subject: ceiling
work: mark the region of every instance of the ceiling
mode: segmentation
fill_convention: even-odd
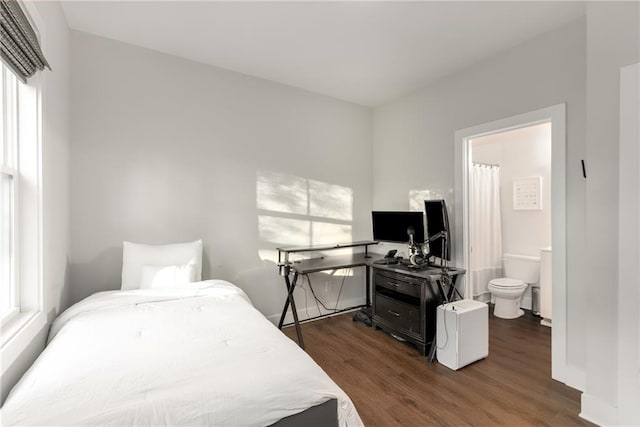
[[[444,76],[468,67],[484,58],[583,16],[585,12],[584,2],[393,2],[308,2],[118,1],[63,1],[63,9],[71,28],[223,68],[368,106],[378,106],[426,85]]]

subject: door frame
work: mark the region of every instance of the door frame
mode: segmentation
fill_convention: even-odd
[[[567,280],[566,205],[566,104],[562,103],[533,111],[474,126],[455,131],[455,229],[463,232],[455,234],[455,258],[462,268],[468,269],[470,256],[469,237],[469,171],[471,163],[470,152],[470,140],[476,138],[548,122],[551,122],[552,152],[551,181],[552,225],[552,323],[552,378],[583,391],[585,384],[584,372],[567,363]],[[466,281],[464,281],[465,297],[469,297],[466,290]]]
[[[619,219],[618,252],[619,256],[618,279],[618,418],[620,425],[631,424],[640,418],[640,409],[637,404],[640,400],[640,317],[638,310],[640,303],[640,291],[638,284],[640,244],[640,174],[637,167],[640,156],[638,141],[640,134],[640,126],[637,121],[640,114],[640,103],[637,98],[640,91],[640,62],[621,68],[620,73],[620,132],[619,173]]]

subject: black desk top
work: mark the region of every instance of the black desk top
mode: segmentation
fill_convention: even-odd
[[[347,255],[329,256],[307,259],[291,262],[291,269],[300,274],[306,274],[330,270],[364,266],[366,265],[375,268],[423,278],[438,278],[442,273],[440,266],[430,266],[423,268],[412,268],[407,265],[401,264],[384,265],[382,264],[374,264],[375,256],[366,258],[364,253],[357,253]],[[465,273],[464,269],[450,267],[448,271],[450,275],[460,275]]]
[[[388,265],[382,264],[374,264],[373,259],[367,259],[367,265],[374,268],[390,271],[411,276],[437,280],[442,274],[442,270],[440,266],[431,266],[420,268],[413,268],[407,265],[401,263]],[[449,267],[447,270],[450,275],[463,275],[467,270],[453,267]]]

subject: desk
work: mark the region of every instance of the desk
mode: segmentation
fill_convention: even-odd
[[[293,295],[299,276],[323,271],[365,266],[366,283],[366,308],[372,307],[372,326],[383,329],[415,344],[423,355],[427,356],[427,345],[429,350],[429,361],[434,361],[436,346],[435,341],[436,307],[443,302],[448,302],[462,297],[456,288],[457,277],[465,273],[463,269],[447,268],[444,274],[442,268],[435,266],[429,266],[425,268],[415,268],[402,264],[387,265],[374,263],[374,259],[368,253],[368,247],[378,243],[374,241],[364,241],[345,244],[303,247],[278,248],[279,253],[278,264],[280,273],[284,278],[287,291],[287,296],[278,326],[282,330],[286,313],[291,308],[299,346],[304,349],[304,343]],[[358,247],[364,248],[364,252],[340,256],[325,256],[297,261],[291,261],[288,256],[293,253],[324,251]],[[371,274],[373,270],[375,296],[372,305],[371,290]],[[311,320],[326,317],[336,313],[329,313],[305,320]],[[350,310],[354,307],[337,311]]]
[[[287,311],[291,308],[299,346],[304,349],[304,343],[293,295],[299,275],[304,274],[355,267],[366,266],[369,258],[368,247],[379,243],[374,241],[360,241],[348,243],[318,246],[277,248],[278,252],[278,262],[279,274],[284,277],[287,292],[287,296],[278,326],[278,328],[282,329]],[[326,256],[296,261],[290,261],[290,254],[297,253],[328,251],[345,248],[363,248],[365,252],[341,256]],[[371,307],[370,280],[369,268],[366,268],[366,306]],[[321,315],[305,320],[311,320],[326,317],[335,313]],[[338,310],[337,312],[348,310],[353,308]]]

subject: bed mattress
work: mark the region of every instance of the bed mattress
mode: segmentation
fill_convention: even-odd
[[[337,399],[339,425],[345,426],[363,425],[349,398],[310,357],[258,312],[241,289],[225,281],[209,280],[179,289],[152,289],[102,292],[87,298],[68,309],[52,323],[47,347],[10,394],[0,412],[1,425],[172,425],[265,426],[332,399]]]

